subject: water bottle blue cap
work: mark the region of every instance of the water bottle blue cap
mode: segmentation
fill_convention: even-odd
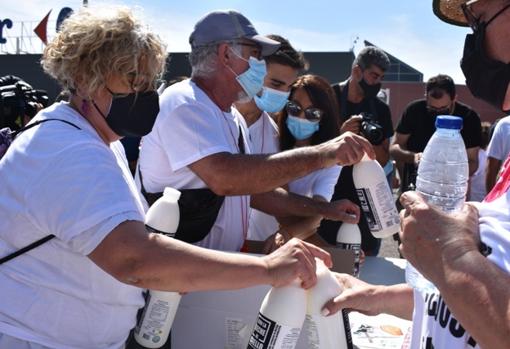
[[[458,130],[462,129],[463,123],[463,119],[460,117],[449,115],[438,115],[436,118],[435,124],[436,128],[452,129],[456,129]]]

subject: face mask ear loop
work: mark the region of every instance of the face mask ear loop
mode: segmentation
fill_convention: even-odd
[[[497,17],[508,8],[510,7],[510,4],[509,4],[505,6],[500,10],[492,17],[486,22],[486,27]]]
[[[113,101],[113,94],[106,86],[106,88],[108,91],[112,96],[110,100],[110,103],[108,109],[108,113],[106,115],[102,112],[93,99],[91,99],[91,101],[93,104],[95,108],[104,119],[106,119],[108,114],[111,109]]]
[[[106,117],[97,105],[94,100],[90,100],[92,101],[92,103],[99,114],[105,119],[106,119]]]

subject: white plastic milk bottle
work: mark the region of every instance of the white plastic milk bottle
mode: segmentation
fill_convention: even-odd
[[[307,296],[305,291],[300,285],[301,281],[297,279],[289,285],[277,288],[273,287],[266,295],[262,303],[259,314],[252,333],[248,343],[248,349],[294,349],[298,341],[305,318]]]
[[[307,292],[308,296],[306,318],[304,328],[308,341],[308,348],[313,349],[343,349],[352,348],[352,342],[348,317],[346,312],[340,311],[332,315],[326,317],[321,314],[322,308],[328,301],[337,296],[344,290],[333,274],[324,264],[321,260],[316,259],[317,271],[317,284]]]
[[[361,209],[368,223],[372,235],[377,238],[384,238],[393,235],[399,231],[400,221],[391,190],[388,185],[386,177],[382,168],[376,160],[371,160],[366,154],[359,163],[353,166],[353,180],[361,206]]]
[[[154,290],[149,290],[145,306],[141,317],[134,331],[134,339],[141,345],[147,348],[160,348],[166,343],[181,297],[180,293]],[[180,191],[167,187],[164,191],[163,196],[156,201],[149,209],[146,215],[146,226],[149,231],[174,237],[179,221],[179,213],[178,200],[180,196]]]

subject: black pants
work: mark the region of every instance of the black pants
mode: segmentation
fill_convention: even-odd
[[[360,204],[353,181],[352,174],[352,166],[343,167],[336,185],[334,191],[331,201],[343,199],[348,199],[359,206]],[[374,237],[371,233],[367,221],[362,211],[358,225],[361,233],[362,239],[361,249],[369,256],[375,256],[379,251],[381,242],[380,239]],[[336,234],[342,223],[342,222],[323,219],[317,233],[330,244],[336,244]]]

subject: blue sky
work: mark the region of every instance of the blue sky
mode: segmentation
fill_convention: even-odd
[[[132,7],[136,6],[148,24],[166,40],[170,52],[189,52],[188,37],[194,24],[202,15],[211,10],[232,8],[238,10],[247,16],[261,34],[275,33],[287,37],[296,48],[305,51],[346,51],[353,47],[356,54],[363,46],[363,40],[370,41],[423,73],[425,79],[439,73],[450,74],[458,84],[464,84],[464,78],[459,67],[464,38],[469,29],[447,25],[434,16],[432,10],[432,0],[338,0],[284,1],[266,0],[234,1],[220,0],[181,0],[177,1],[167,0],[119,0],[109,1],[89,0],[90,5],[105,3],[123,4]],[[82,4],[82,0],[25,0],[19,1],[3,0],[0,4],[0,19],[11,18],[15,23],[11,30],[4,29],[4,36],[17,35],[21,31],[19,21],[39,21],[51,9],[49,34],[55,33],[50,24],[55,20],[61,8],[67,6],[77,10]]]

